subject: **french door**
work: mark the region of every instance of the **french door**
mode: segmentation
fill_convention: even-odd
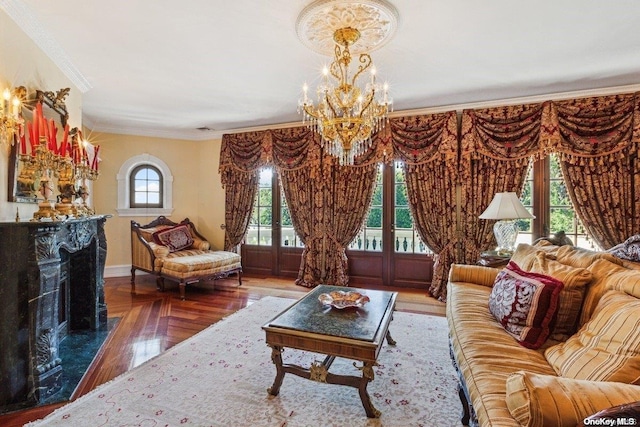
[[[348,247],[350,284],[364,287],[368,285],[428,288],[431,281],[433,262],[432,252],[422,241],[414,228],[408,205],[404,175],[401,162],[390,165],[380,165],[371,208],[361,231]],[[289,210],[278,183],[278,178],[272,169],[263,169],[260,176],[260,181],[248,232],[242,247],[243,269],[250,274],[296,277],[299,269],[303,245],[293,229]]]

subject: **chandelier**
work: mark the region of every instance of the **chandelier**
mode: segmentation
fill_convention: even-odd
[[[365,152],[372,145],[371,136],[383,127],[392,108],[392,100],[389,95],[387,83],[381,84],[376,81],[376,70],[370,55],[366,50],[372,50],[388,39],[397,22],[397,12],[388,2],[367,0],[349,1],[328,1],[319,0],[305,8],[298,19],[298,34],[302,41],[315,50],[325,53],[331,46],[334,57],[330,66],[324,68],[322,80],[316,89],[316,102],[309,97],[307,84],[303,85],[303,95],[298,104],[298,112],[303,115],[303,123],[308,123],[322,138],[322,144],[328,153],[338,158],[341,165],[353,165],[356,157]],[[352,64],[352,50],[359,53],[358,59]]]

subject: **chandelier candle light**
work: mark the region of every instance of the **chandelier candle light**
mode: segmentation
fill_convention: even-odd
[[[522,203],[515,192],[505,192],[501,193],[496,193],[493,199],[487,208],[479,217],[480,219],[497,220],[493,228],[495,237],[498,244],[496,251],[499,255],[511,255],[515,249],[515,244],[518,233],[517,219],[530,219],[535,218],[526,208]]]
[[[298,19],[297,27],[299,37],[313,49],[326,53],[330,45],[333,49],[334,58],[329,67],[324,67],[322,80],[316,90],[316,103],[309,97],[307,84],[303,85],[303,95],[298,104],[298,112],[303,115],[303,123],[308,123],[322,138],[322,142],[328,153],[338,158],[341,165],[353,165],[356,157],[365,152],[372,145],[371,136],[384,126],[392,107],[388,83],[381,84],[376,81],[376,71],[369,53],[362,52],[353,66],[351,50],[355,43],[364,38],[363,48],[370,50],[381,45],[390,35],[396,24],[397,14],[392,5],[382,1],[362,0],[358,1],[316,1],[303,10]],[[366,29],[366,34],[357,29],[359,25]],[[369,79],[364,77],[369,70]],[[332,40],[328,44],[329,34]]]

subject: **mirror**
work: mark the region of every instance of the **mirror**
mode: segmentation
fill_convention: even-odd
[[[18,136],[14,136],[14,143],[11,147],[9,158],[8,195],[9,202],[28,203],[38,203],[44,200],[39,190],[41,183],[33,178],[34,172],[27,163],[20,160],[20,156],[24,149]],[[70,88],[63,88],[56,92],[36,90],[34,94],[29,94],[25,88],[21,86],[19,98],[23,101],[21,115],[25,122],[33,123],[34,111],[38,102],[42,103],[43,116],[48,120],[54,119],[57,129],[58,140],[62,141],[65,126],[68,121],[69,115],[65,103],[65,99],[70,92]],[[29,139],[27,130],[25,130],[26,145]]]

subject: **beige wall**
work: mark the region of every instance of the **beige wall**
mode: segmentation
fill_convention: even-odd
[[[100,145],[100,176],[91,189],[91,202],[97,213],[113,215],[106,223],[106,231],[108,248],[107,267],[118,267],[121,272],[130,265],[130,220],[147,223],[155,217],[120,217],[117,212],[117,173],[124,162],[132,156],[148,153],[163,160],[169,167],[174,178],[173,187],[173,213],[170,217],[174,222],[188,217],[195,223],[201,233],[210,240],[214,248],[223,248],[224,233],[220,226],[224,221],[224,194],[218,172],[220,140],[202,141],[190,141],[99,133],[84,128],[84,136],[93,143]],[[31,90],[38,89],[55,91],[69,86],[72,90],[66,101],[70,117],[68,122],[73,128],[82,126],[82,94],[49,58],[4,12],[0,10],[0,92],[7,86],[25,86]],[[14,221],[17,208],[22,220],[29,220],[37,209],[36,204],[8,203],[8,149],[0,144],[0,221]],[[83,64],[76,64],[81,72]]]
[[[191,219],[200,231],[211,243],[214,248],[223,249],[224,233],[220,226],[224,221],[224,194],[218,172],[220,140],[208,141],[192,141],[100,133],[87,130],[85,134],[91,142],[100,146],[101,161],[99,178],[93,184],[93,207],[97,213],[112,215],[105,225],[108,248],[107,255],[107,267],[121,267],[130,265],[130,220],[144,224],[154,219],[156,216],[119,216],[117,209],[117,175],[123,163],[132,157],[144,154],[150,154],[164,161],[168,166],[173,176],[173,213],[168,217],[176,223],[187,217]]]
[[[70,95],[65,99],[69,114],[69,123],[71,127],[81,127],[82,99],[82,94],[60,70],[55,64],[14,22],[10,17],[0,10],[0,92],[6,87],[24,86],[31,91],[38,89],[50,91],[55,91],[67,87],[71,88]],[[14,221],[17,208],[23,220],[31,218],[37,208],[36,204],[13,203],[8,202],[8,150],[5,146],[0,144],[0,221]]]

